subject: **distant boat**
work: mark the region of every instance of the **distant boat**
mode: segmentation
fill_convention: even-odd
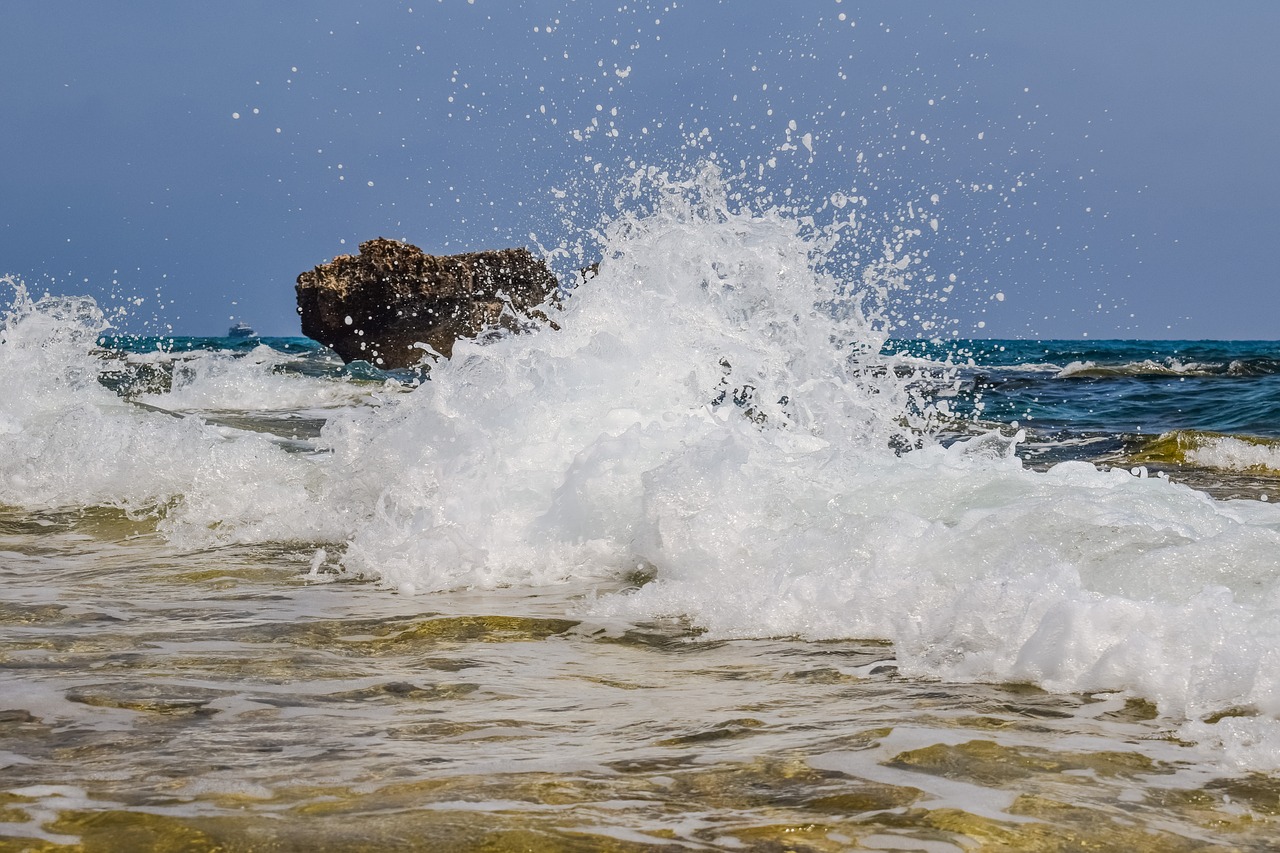
[[[243,322],[238,322],[228,329],[227,337],[243,339],[248,338],[254,338],[259,337],[252,327]]]

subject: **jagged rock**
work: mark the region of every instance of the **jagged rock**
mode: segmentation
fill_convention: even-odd
[[[558,288],[557,280],[545,263],[523,248],[488,251],[448,256],[427,255],[415,246],[379,237],[361,244],[359,256],[343,255],[298,276],[296,293],[303,334],[333,348],[345,362],[362,359],[385,369],[415,365],[423,355],[422,343],[448,358],[459,337],[474,338],[489,330],[503,329],[521,331],[544,324],[555,325],[538,309]]]

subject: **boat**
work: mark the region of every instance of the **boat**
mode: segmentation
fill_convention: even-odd
[[[259,337],[253,328],[244,322],[238,322],[229,329],[226,337],[242,339]]]

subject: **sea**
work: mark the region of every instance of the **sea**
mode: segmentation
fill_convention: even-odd
[[[877,288],[825,266],[808,225],[778,211],[742,210],[708,188],[673,191],[655,208],[619,216],[603,230],[601,272],[551,305],[559,329],[459,343],[452,356],[394,372],[342,361],[311,340],[124,334],[117,316],[87,296],[39,294],[8,278],[0,337],[0,850],[1063,851],[1277,850],[1280,840],[1280,341],[980,340],[896,336],[886,311],[911,265],[886,257],[895,286]]]

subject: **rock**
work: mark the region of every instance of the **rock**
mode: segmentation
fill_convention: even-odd
[[[554,325],[538,307],[559,290],[557,280],[546,264],[521,247],[448,256],[427,255],[415,246],[379,237],[361,244],[359,256],[343,255],[298,276],[296,293],[303,334],[335,350],[345,362],[362,359],[385,369],[412,366],[423,357],[423,343],[448,358],[458,337],[475,338],[490,330],[524,331],[543,325]]]

